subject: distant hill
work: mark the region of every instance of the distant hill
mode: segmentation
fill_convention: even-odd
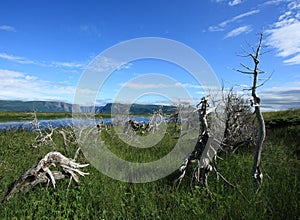
[[[265,122],[267,128],[271,128],[288,126],[295,125],[300,125],[300,108],[296,109],[293,109],[280,111],[268,112],[264,112],[263,114]]]
[[[14,101],[8,100],[9,101],[4,100],[0,100],[0,111],[5,111],[26,112],[31,112],[35,111],[40,112],[72,112],[72,104],[56,101],[26,101],[12,100]]]
[[[176,107],[174,106],[164,106],[149,104],[132,104],[129,109],[129,113],[132,114],[151,114],[156,111],[157,111],[161,108],[164,113],[173,113],[176,111]],[[102,107],[96,107],[96,112],[103,113],[111,113],[111,108],[112,110],[113,103],[109,103]],[[128,110],[128,105],[126,104],[117,104],[115,105],[119,108],[118,112],[122,112],[122,109],[127,110]]]
[[[72,112],[73,105],[68,103],[57,101],[30,101],[8,100],[0,100],[0,111],[17,112],[34,112],[32,111],[41,112]],[[159,109],[161,107],[158,105],[154,105],[132,104],[129,111],[132,114],[150,114]],[[95,108],[96,112],[102,113],[106,113],[110,114],[111,112],[112,103],[109,103],[104,106],[98,106]],[[172,113],[177,109],[173,106],[162,106],[163,113]],[[82,106],[81,109],[88,112],[91,110],[91,106]],[[118,107],[122,109],[127,109],[129,105],[122,104],[118,104]]]

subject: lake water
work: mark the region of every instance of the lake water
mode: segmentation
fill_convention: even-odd
[[[47,129],[50,125],[54,128],[71,126],[75,125],[86,124],[95,125],[101,121],[96,119],[94,120],[82,120],[70,118],[60,118],[62,119],[42,120],[38,120],[40,129]],[[9,122],[0,122],[0,130],[6,130],[10,129],[17,130],[15,129],[33,130],[34,128],[30,121],[13,121]],[[141,121],[147,122],[149,121],[149,117],[132,116],[128,119],[133,119],[139,122],[143,122]],[[107,118],[103,119],[105,124],[111,124],[112,122],[112,118]],[[116,120],[116,118],[113,119]]]

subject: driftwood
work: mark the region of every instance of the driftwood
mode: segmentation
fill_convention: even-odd
[[[82,164],[76,163],[74,159],[67,158],[59,152],[50,152],[43,157],[38,163],[21,175],[12,188],[8,192],[4,199],[5,200],[10,200],[16,193],[21,192],[27,192],[35,186],[40,183],[47,183],[47,187],[50,181],[55,189],[56,184],[56,180],[65,178],[70,177],[77,183],[75,184],[80,184],[77,174],[82,176],[89,175],[89,173],[82,172],[80,169],[89,165],[90,164]],[[61,167],[63,171],[51,171],[50,168],[52,166],[57,166],[57,165]]]

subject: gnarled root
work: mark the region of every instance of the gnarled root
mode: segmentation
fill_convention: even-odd
[[[7,200],[12,199],[13,195],[19,192],[27,192],[35,186],[40,183],[47,183],[51,182],[54,188],[56,184],[56,180],[62,179],[68,177],[72,177],[77,184],[81,184],[76,173],[82,176],[89,175],[89,173],[82,172],[80,169],[89,165],[90,164],[80,164],[75,162],[75,160],[66,157],[59,152],[50,152],[44,156],[38,163],[28,170],[22,175],[19,178],[14,185],[8,192],[4,199]],[[58,166],[62,167],[63,172],[59,171],[51,171],[50,168],[52,166]]]

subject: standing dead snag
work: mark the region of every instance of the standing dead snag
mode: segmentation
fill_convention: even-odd
[[[206,145],[210,148],[206,151],[214,151],[214,149],[210,146],[211,136],[208,130],[207,116],[208,112],[207,110],[208,104],[208,100],[206,97],[202,97],[201,102],[197,106],[197,110],[199,114],[200,126],[201,124],[198,139],[193,151],[186,158],[180,168],[181,175],[175,180],[180,184],[185,175],[188,168],[190,164],[196,161],[198,162],[198,165],[195,167],[192,179],[195,178],[197,182],[201,182],[205,186],[207,187],[207,179],[209,172],[213,170],[211,163],[213,158],[210,157],[209,152],[205,152],[206,150]],[[216,155],[215,151],[212,155]]]
[[[75,162],[75,160],[66,157],[59,152],[50,152],[43,157],[38,163],[21,175],[12,188],[8,192],[4,200],[10,200],[13,196],[15,194],[19,192],[27,192],[35,186],[40,183],[47,183],[47,185],[50,181],[55,189],[56,180],[62,179],[68,177],[68,176],[72,177],[77,184],[81,184],[76,173],[82,176],[89,175],[89,173],[82,172],[80,169],[89,165],[90,164],[80,164]],[[50,168],[51,166],[55,166],[58,165],[63,169],[63,172],[59,171],[51,171]]]
[[[262,182],[262,178],[263,176],[260,170],[261,154],[263,147],[263,143],[265,139],[266,133],[265,124],[263,116],[260,107],[260,99],[257,95],[256,93],[256,89],[260,86],[261,86],[265,83],[258,85],[258,75],[264,73],[264,72],[259,69],[259,56],[261,53],[263,35],[261,32],[258,46],[256,49],[253,54],[249,53],[248,56],[250,56],[252,59],[254,63],[254,67],[253,69],[243,64],[240,64],[248,71],[238,71],[245,74],[252,74],[253,76],[253,81],[251,89],[251,94],[253,99],[252,101],[252,105],[255,109],[255,113],[258,123],[258,134],[256,138],[255,145],[255,149],[254,160],[253,169],[252,173],[255,180],[256,180],[260,183]]]

